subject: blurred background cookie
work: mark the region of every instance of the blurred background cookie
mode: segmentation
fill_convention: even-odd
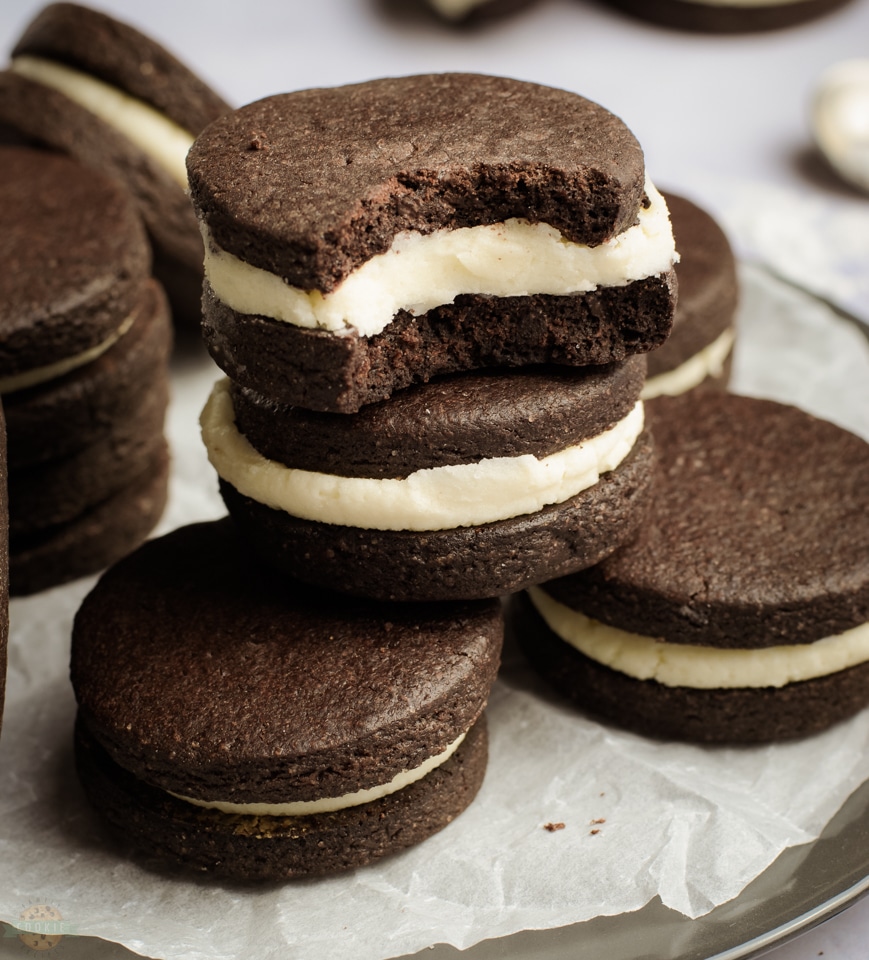
[[[186,192],[184,158],[197,132],[230,108],[215,92],[158,43],[126,24],[97,11],[74,4],[63,3],[47,6],[27,27],[13,49],[10,68],[0,75],[0,123],[26,141],[66,153],[83,164],[121,181],[130,192],[147,227],[154,251],[154,270],[169,295],[175,319],[182,325],[195,326],[199,322],[202,275],[202,243]]]
[[[610,4],[638,17],[666,26],[687,30],[734,33],[752,31],[773,30],[793,26],[820,17],[845,5],[852,0],[645,0],[644,0],[605,0]]]

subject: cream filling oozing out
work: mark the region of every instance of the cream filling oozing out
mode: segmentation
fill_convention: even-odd
[[[661,395],[676,396],[695,387],[708,377],[718,377],[722,375],[725,363],[735,341],[735,331],[731,328],[726,330],[715,340],[679,366],[675,368],[648,379],[644,385],[641,396],[644,401]]]
[[[22,390],[60,377],[96,359],[108,350],[126,334],[132,326],[139,313],[135,312],[126,318],[120,327],[111,336],[101,343],[77,355],[63,359],[54,363],[38,367],[0,379],[0,395]]]
[[[403,770],[387,783],[341,796],[307,801],[296,801],[284,803],[239,803],[224,801],[204,801],[173,793],[176,798],[199,806],[218,810],[224,813],[260,816],[290,817],[332,812],[368,803],[395,792],[416,782],[444,763],[454,754],[465,738],[464,732],[441,753],[427,759],[423,764],[411,770]]]
[[[427,235],[407,231],[396,236],[390,250],[366,261],[329,294],[292,287],[277,275],[244,262],[216,245],[205,224],[201,224],[205,249],[205,273],[217,298],[237,313],[265,316],[305,328],[370,336],[381,332],[402,308],[415,315],[452,302],[460,293],[504,297],[538,294],[567,295],[591,291],[600,286],[619,286],[668,271],[677,258],[666,202],[650,182],[645,183],[650,206],[639,211],[638,223],[609,241],[596,247],[570,242],[549,224],[514,219],[492,225],[440,230]]]
[[[38,57],[23,55],[12,60],[11,69],[24,77],[57,90],[95,115],[125,136],[169,173],[183,189],[187,189],[186,155],[195,138],[192,134],[146,103],[92,76],[59,63]]]
[[[200,418],[201,429],[208,456],[218,475],[242,494],[269,507],[311,521],[369,529],[431,531],[484,524],[536,512],[548,504],[561,503],[594,485],[602,474],[614,469],[626,458],[643,429],[644,413],[640,400],[625,418],[600,435],[541,459],[530,455],[485,459],[474,463],[421,469],[400,480],[345,477],[291,468],[262,456],[237,429],[228,378],[217,382]]]
[[[672,643],[631,633],[600,623],[560,603],[538,588],[530,588],[528,592],[534,606],[552,631],[563,640],[594,661],[638,680],[652,680],[666,686],[711,689],[779,687],[836,673],[869,660],[869,623],[858,626],[838,635],[807,643],[752,649],[727,649]]]

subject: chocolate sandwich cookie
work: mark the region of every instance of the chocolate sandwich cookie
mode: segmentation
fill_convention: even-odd
[[[387,600],[446,600],[497,596],[597,562],[633,534],[646,509],[651,485],[651,450],[639,398],[646,358],[639,356],[603,368],[532,368],[459,374],[402,391],[353,415],[312,412],[275,403],[227,380],[218,382],[202,415],[203,438],[231,515],[265,558],[295,578],[347,592]]]
[[[588,710],[643,734],[704,742],[753,743],[809,735],[855,713],[869,702],[869,461],[869,445],[856,436],[793,407],[717,392],[654,399],[647,404],[655,438],[659,482],[650,515],[634,541],[594,568],[547,584],[531,592],[517,623],[520,642],[530,661],[557,689]]]
[[[10,468],[15,471],[51,461],[58,461],[92,445],[103,442],[115,432],[118,422],[132,422],[144,398],[156,390],[165,390],[172,339],[171,319],[165,296],[158,282],[151,280],[146,283],[141,301],[134,311],[132,324],[127,333],[96,359],[63,375],[27,388],[4,394],[3,402],[6,413]]]
[[[735,337],[735,313],[738,301],[738,284],[734,254],[722,229],[708,213],[685,198],[666,191],[665,196],[680,257],[676,270],[679,294],[673,328],[666,342],[648,355],[648,378],[642,394],[646,399],[663,394],[674,395],[699,386],[726,388],[732,363],[732,350]]]
[[[80,776],[91,802],[123,836],[150,854],[190,868],[236,879],[271,880],[350,869],[413,845],[449,824],[474,798],[484,775],[487,747],[482,715],[498,666],[502,636],[500,605],[493,601],[446,605],[393,606],[343,598],[277,579],[249,558],[228,520],[183,528],[147,544],[104,575],[77,613],[73,634],[71,675],[78,702],[77,753]]]
[[[674,247],[665,203],[645,177],[642,152],[631,133],[613,114],[573,93],[503,78],[459,73],[386,79],[341,88],[308,90],[264,99],[217,120],[198,137],[188,156],[189,187],[206,239],[203,331],[209,351],[231,379],[267,397],[312,410],[348,413],[436,375],[493,366],[605,364],[652,348],[664,340],[672,322]]]
[[[633,15],[665,26],[692,31],[734,33],[780,29],[806,22],[831,12],[847,4],[851,0],[606,0],[612,5],[620,8]]]
[[[202,275],[202,244],[186,193],[185,155],[197,132],[230,108],[221,98],[164,48],[135,29],[104,14],[75,4],[50,4],[29,24],[13,50],[10,70],[0,75],[0,122],[36,144],[67,153],[83,164],[122,181],[135,199],[154,246],[155,273],[167,288],[176,318],[198,323]]]
[[[0,393],[6,393],[57,377],[98,357],[131,327],[149,275],[150,259],[146,237],[133,204],[121,186],[65,157],[24,148],[0,147],[3,177],[0,181],[0,255],[6,267],[0,277]]]

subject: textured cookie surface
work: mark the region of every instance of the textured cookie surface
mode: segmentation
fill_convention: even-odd
[[[76,619],[72,674],[84,724],[122,766],[141,778],[189,797],[275,803],[340,795],[382,783],[444,750],[480,716],[497,669],[501,640],[501,614],[497,602],[427,607],[389,607],[328,596],[272,578],[250,561],[228,521],[186,528],[150,543],[106,574],[84,603]]]
[[[734,255],[726,236],[714,219],[704,210],[685,198],[666,191],[666,198],[680,259],[676,267],[678,286],[678,300],[672,330],[664,344],[648,354],[648,374],[650,378],[678,367],[715,341],[722,333],[733,325],[738,298],[738,287]]]
[[[164,443],[155,453],[144,471],[130,483],[112,496],[65,523],[38,531],[35,535],[17,539],[10,549],[10,590],[17,596],[32,594],[99,571],[118,560],[137,547],[155,527],[165,508],[168,492],[169,464],[168,451]]]
[[[22,148],[0,147],[4,175],[0,184],[0,254],[6,267],[0,277],[0,376],[5,377],[64,360],[87,351],[115,335],[139,304],[150,263],[148,244],[133,203],[118,185],[64,157]]]
[[[639,355],[622,364],[578,369],[547,367],[458,375],[402,391],[385,402],[366,406],[356,415],[318,413],[283,405],[237,386],[232,391],[236,425],[261,455],[290,467],[350,477],[397,478],[421,469],[471,463],[494,457],[545,456],[599,434],[629,414],[637,400],[644,377],[645,359]]]
[[[645,189],[642,151],[623,123],[603,108],[572,93],[504,78],[459,74],[442,74],[379,80],[350,86],[302,91],[260,100],[214,122],[198,138],[187,159],[192,199],[218,246],[302,289],[331,290],[360,263],[387,250],[394,236],[405,229],[427,234],[439,229],[499,222],[514,217],[549,223],[571,240],[597,245],[634,223]]]
[[[593,569],[546,585],[546,591],[563,603],[624,630],[673,642],[737,648],[809,643],[869,622],[869,487],[863,480],[869,473],[869,445],[856,436],[794,408],[763,400],[716,393],[649,400],[646,411],[656,437],[658,487],[650,517],[634,542]]]

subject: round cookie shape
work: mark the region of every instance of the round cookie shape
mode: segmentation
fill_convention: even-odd
[[[548,223],[578,243],[600,244],[634,223],[645,189],[642,151],[625,125],[602,107],[568,92],[499,77],[462,74],[438,74],[386,79],[337,88],[308,90],[262,99],[215,121],[198,138],[187,157],[191,196],[214,241],[223,249],[303,290],[332,291],[356,266],[387,250],[396,234],[409,230],[425,234],[441,229],[496,223],[514,217]]]
[[[626,416],[635,405],[644,378],[645,357],[636,355],[624,363],[590,368],[543,367],[460,375],[435,381],[397,393],[388,401],[366,406],[356,415],[319,413],[277,403],[236,385],[231,389],[237,425],[254,448],[267,458],[290,467],[351,477],[398,478],[418,470],[476,462],[491,457],[545,456],[601,433]]]
[[[869,473],[869,445],[855,435],[795,408],[768,401],[713,392],[648,401],[647,412],[656,439],[657,491],[650,515],[634,541],[594,568],[546,585],[546,592],[565,605],[625,631],[674,643],[736,649],[808,644],[869,622],[869,488],[863,480]]]
[[[727,237],[712,216],[688,199],[666,191],[666,198],[680,259],[675,269],[678,283],[678,300],[672,329],[666,341],[647,355],[649,379],[674,370],[697,355],[733,326],[738,299],[738,284],[735,258]]]
[[[228,110],[227,104],[197,76],[159,44],[129,25],[96,10],[70,3],[54,3],[45,7],[27,27],[12,51],[13,58],[23,55],[36,56],[59,62],[94,76],[149,104],[187,130],[196,132]]]
[[[719,33],[734,33],[773,30],[795,26],[830,13],[847,4],[850,0],[752,0],[730,1],[724,0],[608,0],[612,5],[640,18],[669,27],[691,31]]]
[[[171,319],[165,295],[154,280],[146,284],[132,327],[116,344],[95,360],[51,381],[4,395],[3,404],[7,419],[7,436],[10,453],[9,464],[15,470],[62,458],[106,438],[113,430],[116,422],[132,419],[142,400],[165,375],[172,343]]]
[[[336,797],[384,783],[446,750],[480,717],[497,670],[502,634],[500,607],[494,602],[446,606],[390,607],[338,598],[276,580],[248,557],[227,520],[185,528],[150,543],[105,574],[79,610],[74,627],[72,674],[83,725],[121,767],[156,787],[199,800],[274,803]]]
[[[137,308],[151,263],[145,233],[131,200],[118,185],[62,156],[16,147],[0,147],[4,174],[0,190],[0,253],[7,268],[0,280],[0,377],[7,377],[78,356],[115,336]]]

